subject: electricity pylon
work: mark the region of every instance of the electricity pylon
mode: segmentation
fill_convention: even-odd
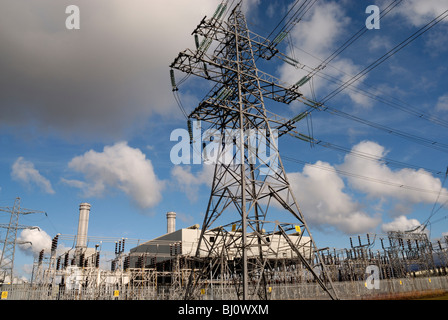
[[[9,278],[12,285],[13,279],[13,270],[14,266],[15,250],[16,244],[23,244],[31,242],[17,241],[17,231],[21,229],[33,229],[38,227],[31,227],[27,226],[19,225],[19,215],[26,215],[36,213],[44,213],[41,211],[35,211],[27,209],[20,208],[20,198],[16,197],[13,208],[7,207],[0,207],[0,211],[10,213],[10,219],[9,224],[5,225],[0,225],[0,227],[7,229],[6,235],[0,260],[0,283],[4,283],[9,276]]]
[[[266,110],[265,98],[287,104],[302,97],[297,85],[289,87],[281,84],[280,80],[258,69],[256,63],[259,58],[269,60],[279,52],[273,43],[249,30],[240,4],[236,5],[225,20],[227,5],[224,0],[211,19],[204,18],[193,32],[196,44],[196,50],[188,49],[180,53],[171,65],[173,92],[178,90],[174,76],[174,69],[213,81],[215,85],[206,97],[189,116],[189,131],[198,130],[196,126],[208,124],[207,133],[203,135],[209,144],[192,141],[193,148],[200,149],[207,155],[213,154],[215,168],[211,193],[204,219],[196,255],[197,261],[201,261],[198,274],[192,273],[184,296],[188,299],[194,299],[199,290],[215,280],[233,282],[239,299],[269,299],[269,284],[275,272],[275,262],[289,253],[288,262],[290,268],[303,268],[335,300],[337,296],[306,222],[294,196],[279,154],[277,138],[294,129],[294,121],[287,120]]]

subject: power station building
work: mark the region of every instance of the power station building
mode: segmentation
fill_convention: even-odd
[[[115,245],[115,258],[110,263],[112,272],[119,269],[154,267],[158,264],[171,260],[175,257],[181,256],[187,258],[194,258],[215,257],[225,255],[226,260],[238,259],[241,254],[242,232],[237,229],[226,230],[222,226],[204,232],[199,250],[198,246],[202,231],[198,223],[186,228],[176,229],[176,212],[167,212],[166,217],[166,234],[145,242],[135,247],[130,249],[129,253],[124,252],[124,239]],[[79,215],[78,230],[73,247],[63,252],[56,253],[57,240],[51,251],[51,259],[57,268],[78,267],[98,267],[98,263],[100,252],[97,247],[88,247],[88,229],[91,205],[87,203],[80,203],[79,208]],[[292,259],[297,258],[297,254],[291,247],[291,243],[302,250],[301,254],[306,256],[310,249],[305,245],[310,238],[301,236],[299,232],[288,234],[289,244],[280,232],[268,235],[260,229],[264,242],[261,246],[259,242],[260,234],[248,233],[246,238],[247,258],[260,257],[260,250],[264,258],[273,259]]]
[[[104,259],[106,253],[97,247],[89,247],[88,228],[91,205],[87,203],[80,203],[78,229],[73,247],[69,249],[57,250],[57,241],[55,242],[46,266],[41,257],[35,266],[34,283],[57,285],[68,290],[82,290],[86,288],[102,286],[109,288],[123,288],[123,286],[161,287],[166,286],[173,288],[179,283],[185,284],[191,271],[198,273],[213,260],[214,283],[228,283],[229,277],[239,276],[239,266],[241,262],[242,232],[234,226],[225,228],[219,227],[203,232],[198,224],[186,228],[176,229],[176,212],[166,213],[166,233],[158,237],[143,243],[125,252],[124,247],[124,239],[117,243],[114,256]],[[246,249],[248,261],[263,258],[267,269],[284,268],[291,266],[298,266],[297,251],[291,245],[302,248],[301,254],[305,256],[309,253],[310,247],[302,244],[308,242],[309,238],[301,236],[298,232],[288,234],[289,243],[280,232],[267,234],[262,230],[258,233],[248,233],[246,237]],[[100,255],[104,260],[100,269]],[[260,234],[265,244],[260,245]],[[270,276],[269,281],[276,277]]]
[[[176,213],[170,211],[166,215],[166,233],[158,237],[140,244],[127,251],[124,250],[124,238],[121,243],[116,243],[116,250],[112,257],[100,247],[88,248],[94,237],[88,237],[87,233],[91,206],[83,202],[79,206],[78,232],[70,249],[52,246],[50,258],[40,259],[34,266],[32,284],[49,291],[52,299],[109,299],[123,296],[127,299],[182,299],[188,290],[191,279],[200,279],[194,293],[203,295],[202,291],[221,297],[235,299],[241,278],[242,244],[242,232],[231,224],[227,226],[203,231],[198,224],[176,230]],[[250,282],[254,289],[261,286],[268,290],[286,292],[282,286],[290,286],[296,290],[298,285],[313,284],[313,277],[305,266],[303,258],[309,256],[311,246],[307,245],[309,238],[300,235],[300,228],[293,227],[269,233],[261,229],[257,232],[248,233],[246,237],[246,254],[248,269],[251,273]],[[428,251],[428,243],[425,235],[411,234],[404,238],[402,234],[389,234],[390,248],[386,247],[384,251],[374,254],[369,246],[361,246],[330,252],[328,248],[320,250],[333,281],[343,282],[365,280],[365,270],[368,265],[378,265],[382,279],[406,278],[409,274],[409,263],[418,264],[422,273],[437,269],[432,264],[432,255],[437,254],[446,267],[446,246],[437,251]],[[255,259],[263,259],[263,269],[256,269]],[[291,298],[302,295],[299,291],[295,291]],[[313,268],[313,272],[319,273],[319,269]],[[101,268],[98,262],[101,254]],[[39,291],[35,291],[39,300]]]
[[[140,268],[157,264],[172,259],[176,256],[193,257],[213,257],[210,251],[215,252],[215,257],[225,255],[226,259],[231,260],[238,258],[239,249],[242,241],[241,230],[234,229],[230,231],[226,231],[221,227],[205,231],[199,250],[198,246],[202,231],[198,224],[185,228],[176,230],[176,214],[173,212],[167,212],[167,233],[131,249],[129,254],[130,258],[129,264],[131,268]],[[254,233],[248,233],[247,238],[248,258],[259,257],[261,249],[265,258],[272,259],[293,259],[298,257],[284,237],[279,232],[265,237],[265,244],[262,246],[257,244],[258,236]],[[299,231],[288,235],[289,239],[298,247],[302,247],[301,254],[305,256],[309,251],[309,247],[302,245],[310,241],[309,237],[301,237]]]

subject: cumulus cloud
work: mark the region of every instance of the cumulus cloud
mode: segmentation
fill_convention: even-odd
[[[345,192],[345,183],[330,164],[319,161],[315,164],[319,167],[314,167],[310,165],[305,165],[303,172],[288,173],[288,178],[294,193],[308,223],[316,227],[326,227],[331,226],[345,233],[350,234],[361,233],[370,231],[376,227],[380,222],[380,216],[371,216],[363,210],[362,206],[353,199],[350,195]],[[326,168],[327,170],[322,170],[320,167]]]
[[[54,194],[55,192],[52,187],[51,183],[48,179],[41,175],[39,171],[35,167],[33,163],[24,159],[23,157],[19,157],[12,166],[12,170],[11,175],[13,179],[24,183],[28,185],[34,185],[36,186],[45,192],[49,194]]]
[[[439,97],[436,107],[436,111],[448,111],[448,94],[446,94],[444,95]]]
[[[428,0],[424,1],[416,0],[408,0],[394,10],[393,15],[402,15],[415,26],[421,26],[427,23],[431,20],[438,16],[442,13],[447,10],[446,2],[442,0]]]
[[[392,221],[388,223],[383,224],[382,226],[382,230],[383,232],[394,231],[408,231],[413,230],[421,225],[419,221],[415,219],[409,219],[405,216],[401,216],[397,217]]]
[[[85,181],[77,180],[62,179],[66,184],[83,190],[84,196],[89,197],[102,196],[109,188],[121,190],[128,196],[140,207],[145,209],[155,206],[161,200],[162,196],[161,192],[165,186],[165,182],[159,180],[155,173],[151,160],[146,158],[140,149],[130,147],[126,142],[120,142],[110,146],[105,146],[102,153],[91,150],[80,156],[73,158],[68,165],[69,168],[84,175]]]
[[[397,19],[405,21],[412,26],[421,28],[432,20],[440,15],[448,9],[446,1],[442,0],[428,0],[424,1],[414,0],[409,0],[401,4],[391,12],[391,15]],[[448,30],[448,20],[444,19],[430,32],[426,33],[424,39],[427,53],[432,57],[441,56],[446,55],[448,43],[448,41],[445,36]],[[381,2],[386,3],[389,1],[383,0]]]
[[[23,242],[31,242],[29,243],[20,244],[19,247],[21,250],[27,254],[37,256],[41,250],[45,250],[48,253],[51,249],[51,243],[52,239],[45,231],[38,229],[24,229],[18,238],[18,241]]]
[[[360,195],[364,195],[366,200],[373,199],[378,200],[380,204],[370,207],[377,212],[381,212],[384,204],[388,202],[394,204],[390,214],[397,217],[392,223],[383,225],[384,230],[402,227],[408,230],[421,224],[415,219],[408,220],[405,215],[411,213],[413,205],[423,203],[430,204],[436,202],[438,191],[447,194],[448,190],[442,187],[442,182],[423,169],[404,168],[399,170],[393,170],[381,161],[387,153],[384,147],[372,141],[363,141],[352,148],[352,153],[363,153],[376,157],[377,161],[371,161],[349,154],[344,159],[343,163],[335,166],[319,161],[314,166],[306,165],[302,172],[290,173],[288,174],[293,190],[308,221],[318,226],[330,225],[346,233],[361,233],[371,230],[381,222],[380,214],[370,214],[364,211],[362,205],[363,198],[359,197],[355,200],[347,193],[350,189]],[[340,170],[375,179],[393,183],[395,186],[359,178],[349,175],[345,182],[335,170]],[[434,191],[434,193],[416,191],[397,187],[396,184]],[[439,199],[439,203],[443,205],[444,199]]]
[[[308,222],[315,226],[331,226],[348,234],[368,232],[380,224],[381,220],[380,212],[383,205],[388,202],[395,204],[391,212],[392,216],[400,215],[392,223],[383,225],[383,229],[388,230],[402,226],[408,230],[418,225],[418,221],[414,219],[408,220],[405,215],[410,213],[413,205],[421,203],[434,203],[437,198],[437,194],[442,187],[441,181],[423,169],[414,169],[406,168],[394,171],[381,161],[387,153],[384,147],[372,141],[363,141],[351,148],[353,153],[364,153],[376,157],[377,161],[371,161],[349,154],[344,159],[342,164],[333,166],[327,163],[319,161],[312,165],[305,165],[302,172],[287,173],[294,192]],[[364,200],[361,196],[354,200],[348,193],[350,189],[360,195],[364,195],[367,200],[374,199],[379,201],[379,205],[370,207],[378,213],[368,213],[362,205]],[[358,178],[354,176],[348,176],[345,182],[336,170],[340,170],[375,179],[393,183],[395,186]],[[397,184],[428,190],[432,190],[436,193],[414,191],[396,187]],[[446,194],[448,190],[444,189],[441,191]],[[440,203],[445,200],[441,198]]]
[[[294,194],[295,195],[308,223],[315,227],[333,227],[341,231],[349,234],[360,233],[370,231],[380,223],[380,216],[371,217],[368,213],[364,212],[362,206],[354,200],[351,196],[344,192],[345,187],[344,182],[337,174],[332,166],[327,163],[318,161],[316,164],[328,168],[329,170],[323,170],[310,166],[305,166],[302,172],[293,172],[287,174]],[[173,180],[178,188],[187,195],[191,201],[196,201],[199,187],[205,185],[210,187],[213,181],[214,165],[203,165],[203,168],[197,172],[193,173],[190,166],[177,166],[173,168],[171,173]]]
[[[338,166],[339,169],[360,175],[375,179],[389,182],[406,186],[417,187],[421,189],[430,190],[437,192],[441,191],[442,184],[440,180],[434,177],[428,172],[423,169],[415,169],[405,168],[398,170],[393,170],[388,167],[387,164],[380,161],[367,161],[361,158],[347,154],[343,163]],[[423,203],[432,203],[438,198],[436,194],[414,191],[385,184],[379,183],[374,183],[353,177],[348,177],[349,185],[359,191],[360,191],[373,198],[385,198],[397,200],[410,204]],[[379,160],[385,157],[387,153],[384,147],[372,141],[363,141],[353,147],[351,151],[365,153],[375,156]],[[443,193],[448,193],[448,190],[443,189]]]
[[[251,12],[251,9],[253,9],[257,7],[260,4],[261,0],[246,0],[242,2],[242,10],[245,14],[246,16],[250,16]]]
[[[387,153],[384,147],[372,141],[362,141],[352,148],[352,154],[348,154],[341,164],[334,165],[321,161],[305,165],[302,171],[287,173],[292,190],[307,221],[314,228],[332,228],[347,234],[356,234],[370,232],[380,225],[382,221],[383,206],[389,204],[393,205],[390,213],[392,217],[398,217],[392,227],[399,223],[408,226],[415,226],[419,221],[409,220],[409,224],[404,224],[407,215],[411,213],[413,205],[423,203],[432,203],[436,200],[437,194],[441,187],[441,181],[422,169],[417,170],[408,168],[393,170],[381,161]],[[193,173],[191,167],[177,166],[172,169],[171,175],[178,188],[188,196],[190,200],[196,200],[200,185],[211,185],[213,176],[213,166],[205,166],[200,170]],[[399,188],[397,184],[428,190],[435,190],[435,194]],[[370,161],[353,154],[368,154],[378,161]],[[340,174],[342,170],[356,175],[344,177]],[[392,182],[395,186],[377,182],[378,180]],[[357,175],[375,179],[358,179]],[[443,189],[442,193],[448,193],[448,189]],[[372,199],[378,203],[372,205]]]
[[[173,180],[180,190],[186,194],[190,201],[196,201],[197,199],[199,187],[203,185],[211,186],[213,181],[213,177],[215,165],[210,165],[204,164],[201,170],[196,173],[191,173],[191,166],[176,166],[172,169],[171,173]]]
[[[68,15],[64,11],[74,1],[30,0],[19,1],[3,0],[0,15],[0,83],[0,114],[0,124],[25,128],[31,124],[43,130],[54,130],[68,137],[77,137],[120,138],[130,127],[141,128],[152,114],[171,116],[179,114],[171,92],[169,76],[169,66],[179,52],[195,45],[191,33],[203,17],[213,13],[220,0],[136,0],[132,1],[112,0],[80,0],[75,3],[80,9],[80,30],[67,30],[65,24]]]
[[[318,2],[299,24],[290,33],[293,44],[301,50],[296,50],[294,55],[289,50],[288,55],[292,56],[296,55],[299,61],[309,67],[314,68],[320,65],[321,61],[331,55],[346,35],[345,31],[349,25],[351,20],[346,14],[342,4],[335,2]],[[325,73],[343,82],[349,80],[361,70],[352,60],[338,57],[331,62],[331,68],[326,68]],[[309,69],[305,70],[299,70],[285,63],[280,69],[281,78],[287,83],[294,84],[307,74]],[[364,96],[351,90],[345,90],[344,93],[348,94],[352,101],[360,105],[366,106],[370,105],[370,101]],[[322,92],[325,88],[335,88],[333,84],[328,85],[328,82],[318,77],[313,77],[314,90],[318,93]],[[309,97],[311,93],[308,84],[300,88]],[[362,76],[357,83],[360,83],[366,78]]]

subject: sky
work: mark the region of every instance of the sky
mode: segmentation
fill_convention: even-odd
[[[38,0],[0,0],[0,148],[0,207],[12,207],[16,198],[21,197],[21,207],[41,212],[20,216],[20,225],[39,226],[39,230],[19,230],[18,239],[34,244],[17,246],[15,274],[29,279],[32,262],[42,248],[49,248],[51,240],[58,233],[64,235],[61,246],[70,247],[77,231],[79,203],[91,203],[89,236],[104,242],[104,252],[116,239],[129,238],[129,248],[140,240],[148,240],[166,233],[166,211],[177,212],[177,229],[202,222],[210,192],[214,168],[206,165],[174,165],[169,154],[177,142],[170,139],[173,130],[187,128],[187,124],[172,92],[168,67],[179,52],[195,46],[192,33],[203,17],[213,15],[220,0],[137,0],[131,1],[109,0]],[[299,90],[308,97],[351,116],[346,117],[326,111],[315,111],[296,126],[297,130],[339,149],[310,144],[290,136],[280,137],[279,148],[290,184],[318,247],[348,248],[350,236],[367,233],[383,234],[391,230],[411,230],[429,220],[426,231],[432,240],[448,234],[448,187],[444,179],[447,168],[448,86],[446,81],[448,74],[448,18],[439,23],[335,96],[325,100],[343,82],[348,81],[447,9],[448,3],[442,0],[404,0],[380,20],[379,29],[367,29],[366,22],[371,14],[365,8],[375,4],[383,13],[392,0],[317,0],[278,46],[281,52],[300,62],[303,68],[296,68],[279,59],[260,61],[259,68],[291,86],[316,67],[362,28],[368,30]],[[294,1],[251,0],[244,3],[248,26],[255,33],[267,38],[292,6]],[[179,87],[179,94],[186,111],[190,114],[211,88],[207,81],[191,77]],[[307,109],[299,102],[279,106],[266,101],[266,108],[286,118],[292,118]],[[72,4],[79,6],[80,29],[67,29],[66,22],[72,15],[65,10]],[[0,215],[0,224],[8,224],[10,215],[3,211]],[[7,230],[2,228],[0,238],[4,239]]]

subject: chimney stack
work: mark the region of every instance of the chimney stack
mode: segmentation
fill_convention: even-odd
[[[171,233],[175,231],[176,227],[175,228],[176,218],[176,213],[174,212],[168,212],[167,215],[167,233]]]
[[[77,241],[76,248],[86,248],[87,246],[87,235],[89,219],[89,216],[91,205],[87,203],[81,203],[79,207],[79,219],[78,228]]]

